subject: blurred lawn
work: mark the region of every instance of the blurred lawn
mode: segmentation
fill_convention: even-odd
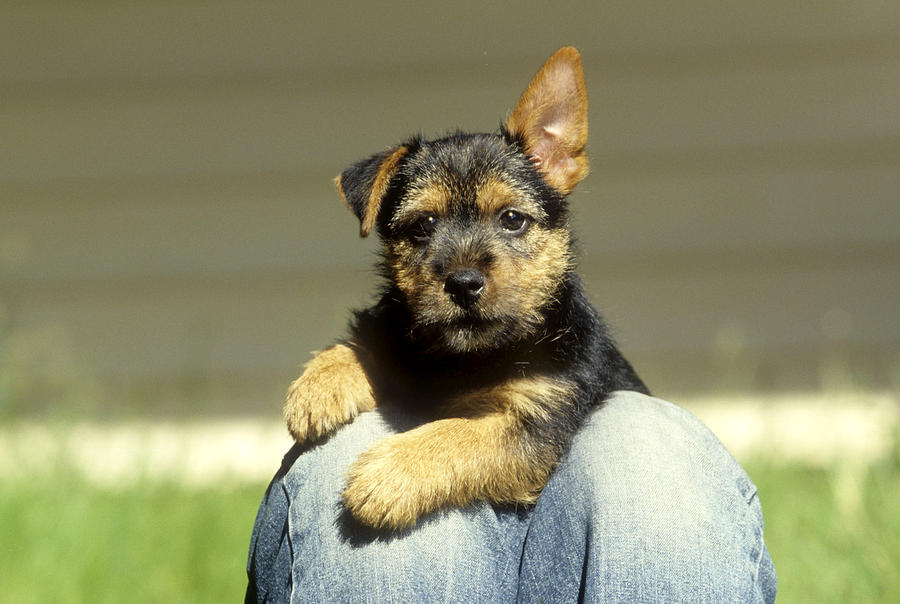
[[[871,468],[849,465],[828,470],[793,467],[779,467],[758,463],[744,464],[758,487],[766,521],[765,538],[778,574],[778,602],[840,603],[853,602],[900,603],[900,456],[895,448],[892,458]]]
[[[62,478],[49,484],[3,485],[0,491],[0,522],[3,546],[0,550],[0,600],[11,602],[213,602],[240,601],[246,584],[244,565],[255,510],[266,486],[258,485],[209,491],[192,491],[174,487],[145,486],[114,493]],[[779,602],[900,602],[900,454],[872,468],[844,467],[828,470],[776,466],[762,461],[746,464],[759,489],[766,516],[766,539],[779,573]]]
[[[214,491],[190,491],[171,486],[143,486],[120,492],[111,492],[62,478],[49,484],[0,485],[0,601],[21,603],[76,602],[241,602],[246,584],[246,558],[254,517],[266,485],[245,486]]]

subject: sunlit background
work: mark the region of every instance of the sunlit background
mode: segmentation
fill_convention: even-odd
[[[349,311],[372,299],[376,242],[358,239],[358,225],[332,188],[331,179],[348,164],[416,133],[437,135],[452,129],[494,130],[545,58],[563,44],[580,48],[589,92],[591,174],[572,197],[582,276],[625,351],[655,394],[690,408],[713,427],[758,482],[783,601],[897,601],[900,597],[900,456],[897,443],[900,374],[900,2],[523,2],[500,7],[482,3],[129,2],[44,0],[0,5],[0,537],[0,583],[16,602],[119,600],[141,583],[147,600],[239,598],[254,509],[289,440],[279,421],[282,395],[310,352],[343,336]]]

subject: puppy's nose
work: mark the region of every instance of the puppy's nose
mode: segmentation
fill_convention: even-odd
[[[445,281],[444,290],[450,295],[452,300],[462,308],[467,309],[474,305],[480,296],[484,288],[485,281],[484,276],[481,272],[473,269],[463,269],[455,272],[449,275]]]

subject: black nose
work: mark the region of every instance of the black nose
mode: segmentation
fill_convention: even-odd
[[[473,305],[478,299],[483,291],[485,282],[484,275],[479,271],[472,269],[466,269],[457,271],[448,276],[445,282],[444,289],[451,297],[454,302],[462,308],[467,309]]]

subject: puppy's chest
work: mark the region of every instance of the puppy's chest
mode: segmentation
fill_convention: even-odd
[[[546,368],[542,366],[538,369],[527,362],[519,362],[483,360],[477,363],[460,366],[449,363],[443,365],[439,363],[424,367],[420,365],[404,366],[393,364],[380,367],[371,382],[379,404],[396,405],[434,419],[446,417],[476,416],[481,414],[508,410],[511,403],[511,394],[533,382]]]

